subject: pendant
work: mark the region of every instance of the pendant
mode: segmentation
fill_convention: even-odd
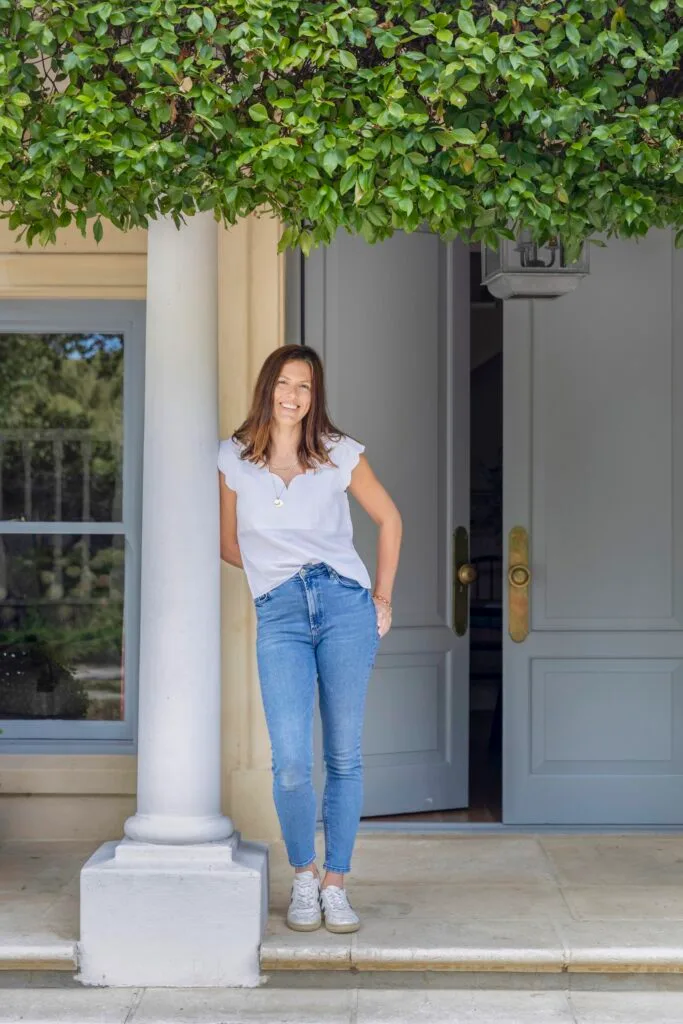
[[[283,500],[280,498],[276,498],[274,501],[274,505],[279,508],[283,506],[284,504]]]

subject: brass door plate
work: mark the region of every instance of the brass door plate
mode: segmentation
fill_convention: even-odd
[[[513,641],[519,643],[525,641],[529,631],[529,594],[531,579],[529,564],[529,548],[528,533],[524,527],[515,526],[509,532],[508,557],[509,635]]]
[[[457,636],[464,636],[467,632],[469,616],[469,599],[468,595],[469,585],[461,579],[461,569],[469,564],[469,541],[467,528],[461,526],[455,529],[453,539],[453,564],[452,568],[453,582],[453,629]]]

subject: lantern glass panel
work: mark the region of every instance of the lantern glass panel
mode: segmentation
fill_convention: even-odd
[[[482,247],[482,276],[484,279],[494,273],[499,272],[502,268],[502,264],[501,249],[491,249],[486,247]]]
[[[553,239],[542,245],[534,243],[529,232],[523,231],[515,241],[503,240],[501,244],[501,270],[506,271],[529,273],[575,273],[587,272],[588,268],[587,246],[584,246],[580,258],[574,262],[568,262],[560,239]]]

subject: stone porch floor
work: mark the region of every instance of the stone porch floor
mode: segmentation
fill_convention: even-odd
[[[289,931],[283,922],[291,878],[281,843],[271,850],[271,919],[262,950],[263,971],[426,971],[556,973],[683,973],[683,835],[432,835],[362,834],[359,839],[349,893],[364,922],[361,931],[355,936],[332,936],[323,930],[303,936]],[[97,843],[0,843],[0,970],[73,970],[78,928],[79,869]]]

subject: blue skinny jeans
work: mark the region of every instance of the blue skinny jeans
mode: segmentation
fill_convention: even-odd
[[[370,591],[354,580],[343,577],[324,563],[306,565],[293,577],[256,599],[258,668],[263,701],[272,750],[274,799],[291,866],[303,867],[315,861],[316,800],[312,781],[315,690],[318,681],[326,778],[322,806],[325,841],[325,868],[333,872],[348,873],[360,818],[363,796],[363,775],[361,745],[366,692],[379,641],[376,612]]]

